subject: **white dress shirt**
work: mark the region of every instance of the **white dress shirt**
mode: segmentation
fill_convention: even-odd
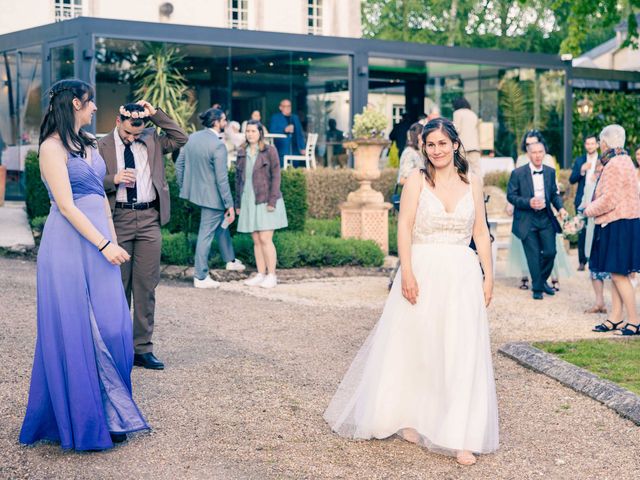
[[[594,177],[598,156],[597,152],[593,154],[587,154],[586,158],[586,162],[590,162],[590,167],[586,174],[586,181],[591,182],[595,181]]]
[[[534,191],[534,197],[545,199],[544,176],[543,174],[534,174],[534,172],[543,172],[543,165],[538,169],[535,168],[532,163],[528,163],[530,168],[533,181]]]
[[[156,192],[152,182],[151,172],[146,145],[140,141],[136,141],[131,144],[131,148],[134,158],[136,169],[137,203],[153,202],[156,198]],[[125,146],[116,129],[114,129],[115,148],[117,159],[117,167],[118,171],[125,169],[125,163],[124,156]],[[127,203],[127,196],[125,182],[118,184],[118,189],[116,195],[116,201]]]

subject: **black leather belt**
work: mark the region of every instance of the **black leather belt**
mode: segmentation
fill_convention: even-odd
[[[135,210],[145,210],[151,208],[157,208],[159,203],[157,199],[151,202],[134,203],[116,202],[115,205],[116,208]]]

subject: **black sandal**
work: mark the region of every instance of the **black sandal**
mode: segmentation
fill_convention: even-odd
[[[623,336],[629,336],[640,335],[640,325],[636,325],[628,323],[627,323],[621,331],[620,335]],[[632,330],[628,328],[632,326],[635,330],[635,332]]]
[[[622,321],[621,321],[617,323],[612,322],[612,321],[608,319],[604,322],[595,326],[591,331],[596,332],[603,333],[618,330],[619,330],[618,326],[624,322]],[[612,328],[608,327],[605,322],[607,322],[614,327]]]
[[[519,289],[523,290],[527,290],[529,289],[528,282],[528,278],[524,277],[521,280],[521,284],[519,287]]]
[[[555,292],[559,292],[560,290],[558,284],[559,286],[559,284],[558,280],[552,280],[552,287]]]

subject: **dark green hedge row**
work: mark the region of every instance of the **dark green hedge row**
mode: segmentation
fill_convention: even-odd
[[[291,268],[309,266],[328,266],[357,265],[369,267],[382,265],[385,256],[374,241],[351,239],[343,239],[320,235],[309,235],[297,232],[277,231],[274,236],[274,242],[278,255],[278,268]],[[193,261],[193,254],[195,247],[196,235],[183,232],[171,233],[163,230],[162,259],[164,263],[182,265],[191,265]],[[249,265],[255,266],[255,261],[251,236],[247,234],[236,234],[233,238],[234,249],[237,257]],[[211,267],[222,267],[222,261],[217,251],[217,247],[214,242],[210,263]]]
[[[26,201],[27,211],[29,218],[33,218],[48,215],[50,208],[50,202],[47,190],[41,179],[38,158],[36,151],[29,151],[25,159]]]

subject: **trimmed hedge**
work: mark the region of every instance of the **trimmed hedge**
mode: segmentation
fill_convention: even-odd
[[[337,238],[341,238],[341,221],[339,217],[331,219],[307,219],[305,230],[306,235],[323,235]],[[397,255],[397,214],[390,212],[389,217],[389,254],[393,255]]]
[[[325,235],[310,235],[298,232],[277,231],[274,236],[274,242],[278,255],[278,268],[292,268],[310,266],[320,267],[325,266],[356,265],[369,267],[382,265],[384,258],[382,251],[375,242],[362,240],[333,238]],[[162,261],[169,264],[182,265],[192,265],[196,239],[196,235],[183,232],[172,233],[163,230]],[[232,239],[236,256],[244,262],[255,266],[255,261],[252,238],[249,234],[236,234]],[[212,247],[212,256],[209,263],[211,267],[221,267],[223,263],[214,240]]]
[[[37,151],[29,151],[26,156],[25,161],[26,197],[27,212],[30,219],[37,217],[48,216],[51,205],[47,190],[41,178]]]
[[[353,169],[316,168],[318,169],[306,171],[307,187],[307,198],[309,206],[308,214],[309,218],[330,219],[340,215],[339,205],[346,200],[348,193],[356,190],[359,184],[353,175]],[[381,171],[381,177],[371,185],[374,189],[383,193],[385,200],[389,201],[397,180],[397,169],[391,168],[386,168]]]

